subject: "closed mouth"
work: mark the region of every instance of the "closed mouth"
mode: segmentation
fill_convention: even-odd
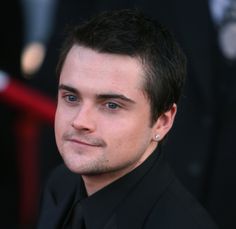
[[[102,145],[96,144],[95,144],[83,141],[76,139],[69,139],[67,140],[78,144],[79,144],[87,146],[95,147],[99,147]]]

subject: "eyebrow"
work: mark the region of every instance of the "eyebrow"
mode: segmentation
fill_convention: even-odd
[[[119,99],[130,103],[135,104],[135,101],[121,94],[109,93],[107,94],[101,94],[97,95],[97,98],[101,100],[112,99]]]
[[[58,86],[58,90],[64,90],[77,94],[79,93],[77,89],[73,88],[73,87],[62,84],[61,84]]]
[[[106,93],[104,94],[100,94],[96,95],[96,98],[99,100],[115,99],[119,99],[125,101],[129,103],[135,104],[136,102],[133,100],[127,97],[122,94],[112,93]],[[78,90],[75,88],[67,85],[61,84],[60,84],[58,88],[58,90],[65,90],[76,94],[80,94]]]

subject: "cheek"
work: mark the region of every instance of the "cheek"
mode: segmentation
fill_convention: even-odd
[[[150,134],[151,130],[148,125],[150,123],[140,122],[136,122],[134,118],[132,119],[127,119],[122,122],[113,122],[113,124],[107,128],[108,132],[106,134],[112,145],[118,150],[122,148],[128,147],[130,148],[132,147],[136,148],[138,143],[139,144],[143,141],[147,141],[147,137],[149,139]]]
[[[59,148],[61,136],[60,130],[62,129],[60,126],[61,122],[60,121],[60,116],[59,116],[57,111],[56,111],[54,124],[54,128],[56,143]]]
[[[69,112],[65,109],[58,107],[55,114],[55,127],[59,127],[58,126],[62,127],[68,125],[68,124],[70,121],[70,116],[71,116]]]
[[[67,126],[68,126],[65,116],[62,112],[59,111],[61,110],[56,110],[55,117],[54,127],[56,140],[57,142],[60,141],[60,140],[62,136],[64,131],[66,131],[65,128]]]

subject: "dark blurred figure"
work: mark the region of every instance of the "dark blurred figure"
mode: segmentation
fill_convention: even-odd
[[[56,18],[55,15],[57,11],[57,7],[59,3],[59,0],[52,0],[48,1],[42,0],[19,0],[21,4],[21,8],[23,17],[23,25],[24,30],[23,41],[23,46],[21,58],[21,68],[22,72],[26,78],[30,78],[33,75],[40,69],[45,57],[47,51],[48,43],[54,30],[54,26]]]

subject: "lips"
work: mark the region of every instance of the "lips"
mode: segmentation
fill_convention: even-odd
[[[80,140],[76,139],[67,139],[67,141],[73,142],[78,144],[87,146],[96,147],[100,147],[101,145],[94,143],[92,143]]]
[[[65,141],[74,143],[82,146],[99,147],[105,147],[107,146],[106,142],[102,139],[97,137],[94,137],[78,133],[64,133],[62,137],[63,140]]]

